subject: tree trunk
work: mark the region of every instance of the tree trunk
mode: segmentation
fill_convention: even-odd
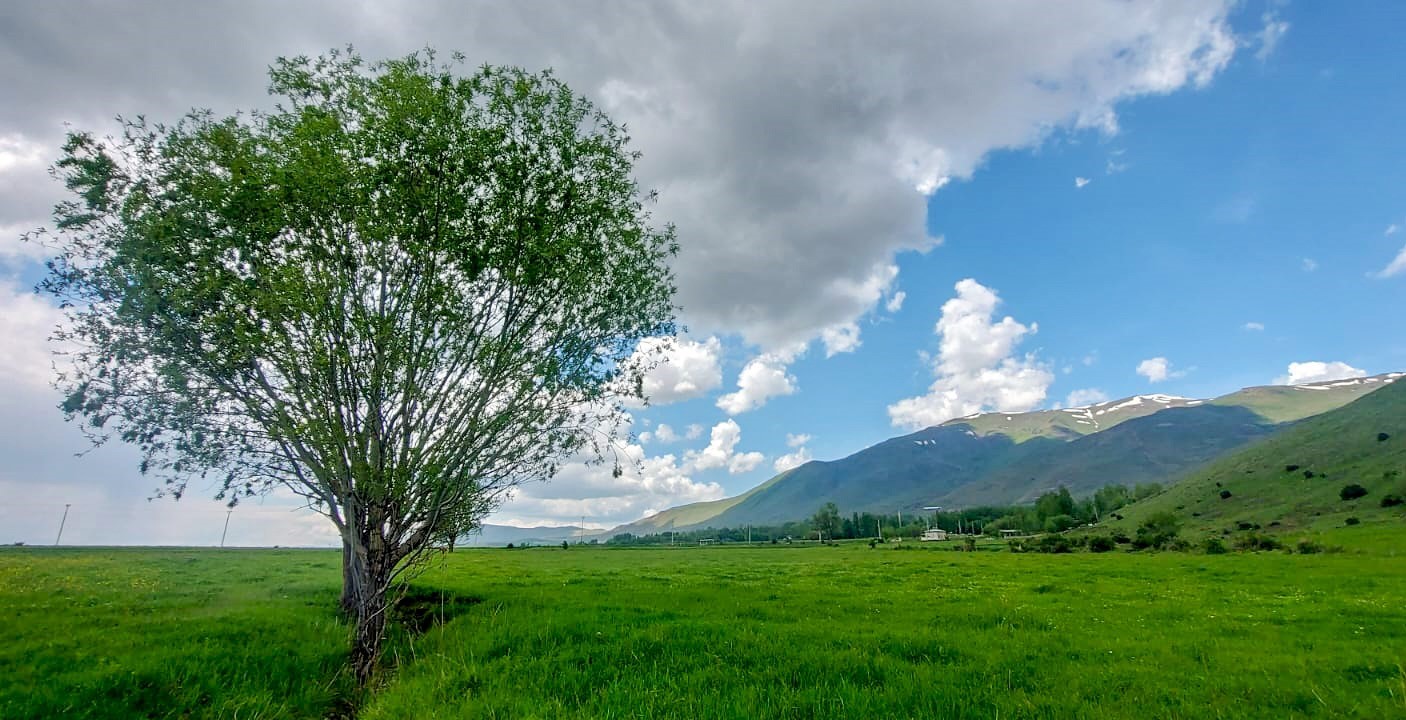
[[[387,596],[387,582],[394,565],[394,560],[386,550],[374,542],[370,549],[353,543],[344,547],[344,586],[342,596],[344,606],[350,602],[349,617],[355,622],[350,661],[358,684],[365,685],[373,675],[379,659],[390,606]]]

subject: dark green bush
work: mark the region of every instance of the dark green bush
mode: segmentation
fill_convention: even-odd
[[[1111,551],[1116,549],[1116,542],[1112,537],[1104,536],[1096,536],[1089,539],[1088,544],[1088,548],[1090,552],[1099,553]]]
[[[1113,534],[1112,538],[1116,544],[1129,544],[1133,539],[1125,533],[1120,531]]]
[[[1368,494],[1368,490],[1359,484],[1354,483],[1345,486],[1341,489],[1340,494],[1341,499],[1345,501],[1360,498]]]
[[[1377,441],[1382,442],[1388,440],[1390,437],[1390,435],[1384,432],[1377,433]]]
[[[1274,537],[1251,532],[1240,536],[1235,539],[1234,544],[1235,549],[1242,551],[1271,551],[1280,549],[1283,545]]]
[[[1073,552],[1073,543],[1066,537],[1056,534],[1047,534],[1040,537],[1036,544],[1035,549],[1043,553],[1053,553],[1058,554]]]
[[[1356,517],[1348,517],[1345,521],[1346,525],[1352,526],[1360,524],[1360,519]]]
[[[1228,499],[1232,497],[1232,493],[1228,490],[1222,490],[1218,493],[1221,499]]]
[[[1394,507],[1403,504],[1403,498],[1397,495],[1390,494],[1383,496],[1380,502],[1380,506],[1384,508],[1389,507]]]
[[[1300,554],[1315,554],[1323,552],[1324,547],[1308,539],[1300,539],[1296,545],[1296,551]]]
[[[1227,553],[1227,549],[1224,543],[1218,538],[1211,537],[1205,540],[1203,544],[1203,549],[1206,554],[1223,554]]]

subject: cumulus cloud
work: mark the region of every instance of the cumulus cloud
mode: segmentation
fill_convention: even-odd
[[[1261,332],[1265,330],[1265,325],[1259,322],[1250,321],[1245,323],[1243,326],[1243,330],[1250,331]]]
[[[788,365],[795,356],[782,353],[765,353],[749,361],[739,375],[737,391],[720,396],[716,402],[716,406],[733,416],[761,407],[771,398],[793,394],[797,389],[796,379],[788,371]]]
[[[1374,274],[1377,278],[1389,278],[1406,272],[1406,245],[1401,250],[1391,262],[1381,270]]]
[[[779,456],[773,463],[774,470],[779,473],[792,469],[811,461],[813,458],[808,448],[803,445],[792,452]]]
[[[676,442],[680,438],[669,424],[660,423],[655,429],[652,436],[654,441],[666,444]]]
[[[1036,324],[1024,325],[1007,316],[998,321],[994,321],[994,313],[1000,301],[996,293],[971,278],[956,283],[957,296],[944,304],[934,331],[940,336],[939,351],[933,366],[935,378],[926,395],[900,400],[887,408],[893,426],[915,428],[936,425],[952,418],[989,410],[1017,412],[1030,410],[1044,401],[1047,388],[1053,382],[1054,374],[1031,354],[1015,355],[1015,346],[1028,334],[1036,332]]]
[[[741,438],[741,427],[731,419],[720,422],[711,429],[709,444],[701,450],[688,452],[684,457],[688,468],[699,471],[726,467],[731,474],[740,474],[754,469],[764,461],[764,455],[758,452],[737,452],[736,447]]]
[[[1073,408],[1083,407],[1107,401],[1109,398],[1105,392],[1096,388],[1085,388],[1072,391],[1066,398],[1065,406]]]
[[[796,448],[807,444],[812,437],[808,434],[794,434],[788,433],[786,436],[786,443],[788,447]]]
[[[1304,362],[1290,362],[1286,374],[1275,379],[1273,384],[1284,385],[1295,385],[1363,377],[1367,374],[1365,370],[1353,367],[1341,361],[1324,362],[1320,361],[1308,361]]]
[[[1151,382],[1156,383],[1185,376],[1186,371],[1172,369],[1172,363],[1165,357],[1158,357],[1142,360],[1137,367],[1136,372]]]
[[[686,439],[691,440],[698,439],[702,434],[705,428],[700,424],[694,423],[687,426],[685,433]]]
[[[885,305],[885,309],[890,313],[896,313],[900,311],[906,298],[906,293],[903,291],[897,291],[888,300]]]
[[[1302,267],[1305,272],[1313,272],[1317,270],[1319,266],[1318,262],[1314,259],[1310,258],[1302,258]]]
[[[1400,225],[1393,223],[1388,225],[1383,234],[1386,236],[1392,235],[1400,231]]]
[[[722,375],[720,366],[721,344],[718,338],[710,337],[702,342],[680,338],[648,338],[642,341],[636,351],[636,359],[653,360],[652,367],[643,378],[643,390],[652,405],[665,405],[702,396],[722,385]]]
[[[1082,177],[1076,177],[1074,182],[1076,189],[1080,189],[1084,187],[1092,181],[1088,178]]]

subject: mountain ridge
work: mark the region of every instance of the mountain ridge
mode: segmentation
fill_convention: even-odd
[[[609,530],[606,535],[776,523],[800,519],[824,502],[836,502],[844,513],[909,511],[937,503],[948,507],[1027,502],[1044,490],[1062,484],[1083,495],[1108,482],[1166,482],[1220,456],[1277,432],[1288,424],[1338,408],[1405,375],[1395,372],[1366,377],[1295,385],[1252,386],[1214,398],[1198,399],[1162,394],[1144,394],[1082,406],[1015,413],[997,412],[969,415],[880,442],[836,460],[814,460],[779,474],[735,497],[671,508]]]

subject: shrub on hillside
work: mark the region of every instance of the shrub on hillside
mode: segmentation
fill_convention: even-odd
[[[1389,494],[1384,496],[1383,496],[1380,502],[1380,506],[1384,508],[1398,506],[1403,504],[1403,498],[1397,495]]]
[[[1324,547],[1320,544],[1316,543],[1309,539],[1301,539],[1296,545],[1296,551],[1300,554],[1316,554],[1324,551]]]
[[[1310,470],[1303,470],[1303,476],[1307,479],[1311,479],[1315,477],[1315,473]]]
[[[1340,492],[1340,496],[1342,500],[1347,501],[1357,499],[1367,495],[1369,490],[1359,484],[1353,483],[1343,487]]]
[[[1219,497],[1224,500],[1224,499],[1228,499],[1232,497],[1232,493],[1228,490],[1221,490],[1219,493]]]
[[[1384,432],[1379,432],[1377,435],[1377,441],[1382,442],[1388,440],[1391,436]]]
[[[1088,544],[1089,551],[1096,553],[1108,552],[1116,549],[1116,542],[1112,537],[1104,536],[1096,536],[1089,539]]]
[[[1133,544],[1135,549],[1144,549],[1148,548],[1159,549],[1165,546],[1176,537],[1180,529],[1180,522],[1175,515],[1169,512],[1158,512],[1148,517],[1137,529]]]
[[[1296,464],[1285,465],[1285,472],[1292,472],[1297,470],[1301,467]]]
[[[1275,537],[1250,532],[1235,538],[1234,543],[1235,549],[1241,551],[1271,551],[1280,549],[1282,545]]]
[[[1015,539],[1009,540],[1008,547],[1011,553],[1023,553],[1027,551],[1026,545],[1023,540]]]
[[[1227,553],[1227,548],[1221,539],[1212,537],[1205,540],[1203,544],[1203,550],[1207,555],[1223,554]]]
[[[1345,525],[1351,526],[1360,524],[1360,519],[1356,517],[1348,517],[1345,521]]]
[[[1114,533],[1112,537],[1113,541],[1118,544],[1129,544],[1133,539],[1125,533],[1120,531]]]

